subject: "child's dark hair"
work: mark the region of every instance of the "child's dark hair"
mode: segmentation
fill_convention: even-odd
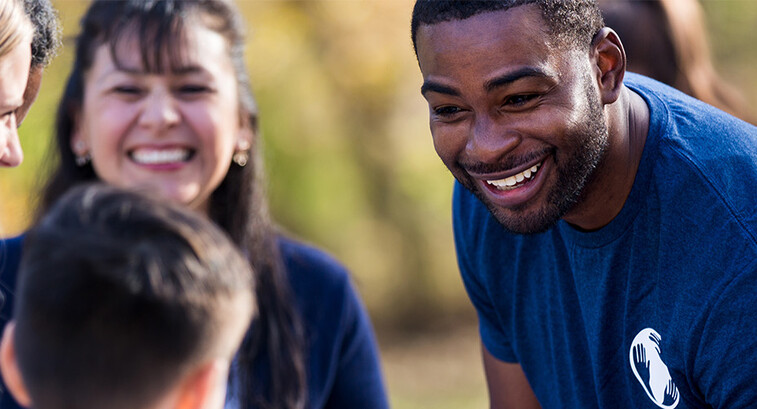
[[[15,342],[18,366],[36,409],[67,408],[92,408],[131,409],[148,406],[163,394],[188,371],[214,357],[230,357],[235,348],[224,336],[230,317],[249,323],[254,306],[253,279],[249,264],[223,232],[204,216],[136,194],[101,185],[86,185],[70,190],[26,236],[15,302]]]

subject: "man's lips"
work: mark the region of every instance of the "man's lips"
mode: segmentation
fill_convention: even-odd
[[[514,169],[510,169],[504,172],[480,175],[470,174],[477,182],[479,189],[488,199],[494,205],[505,208],[517,208],[524,205],[537,196],[544,184],[546,176],[550,171],[552,162],[548,161],[548,155],[521,165]]]
[[[475,179],[484,181],[497,186],[504,186],[508,184],[508,179],[518,183],[521,175],[525,179],[531,178],[538,170],[550,154],[550,151],[544,151],[537,154],[533,154],[521,159],[511,159],[505,163],[495,164],[482,164],[484,163],[468,164],[462,163],[460,164],[469,176]],[[527,176],[528,170],[532,174]]]
[[[509,177],[495,180],[485,180],[485,182],[499,190],[510,190],[515,189],[533,179],[541,166],[543,162],[540,162],[523,171]]]

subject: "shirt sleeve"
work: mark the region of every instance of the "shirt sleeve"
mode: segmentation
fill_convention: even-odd
[[[351,408],[384,409],[389,407],[380,365],[379,354],[372,326],[367,313],[351,283],[347,282],[344,288],[345,292],[341,327],[343,331],[343,337],[339,346],[337,371],[332,390],[325,407],[332,409]]]
[[[306,366],[308,373],[309,401],[308,407],[330,409],[384,409],[389,407],[381,369],[377,343],[368,314],[355,288],[349,271],[336,260],[322,251],[287,239],[283,244],[282,251],[287,267],[290,283],[301,315],[307,346]]]

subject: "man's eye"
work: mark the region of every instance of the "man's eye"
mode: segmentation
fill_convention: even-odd
[[[524,94],[522,95],[516,95],[511,97],[506,100],[504,105],[515,106],[520,106],[526,104],[534,99],[539,95],[535,94]]]
[[[436,115],[440,117],[449,117],[458,113],[462,111],[459,107],[453,106],[441,106],[443,107],[438,107],[433,110],[435,114]]]

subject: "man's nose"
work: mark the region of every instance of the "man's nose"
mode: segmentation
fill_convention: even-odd
[[[498,120],[489,116],[478,116],[475,121],[471,129],[466,148],[468,158],[479,163],[497,163],[507,154],[520,144],[522,138],[519,132],[515,131],[502,120]]]

